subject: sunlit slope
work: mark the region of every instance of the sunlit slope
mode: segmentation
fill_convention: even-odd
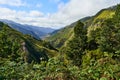
[[[73,35],[73,31],[74,27],[76,23],[77,22],[74,23],[59,30],[58,30],[52,34],[50,35],[48,35],[50,36],[45,39],[50,42],[54,47],[59,48],[63,46],[65,46],[65,45],[68,41],[68,39],[69,41],[74,34]],[[87,17],[80,19],[85,25],[87,27],[88,27],[89,30],[88,31],[92,29],[95,29],[95,27],[98,27],[101,23],[102,22],[107,19],[109,18],[113,18],[112,17],[114,14],[115,13],[114,8],[107,8],[109,9],[104,9],[98,12],[95,16],[89,17]]]

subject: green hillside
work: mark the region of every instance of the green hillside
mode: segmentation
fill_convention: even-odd
[[[65,27],[61,29],[56,31],[55,34],[53,31],[53,34],[51,34],[47,37],[44,39],[51,43],[54,47],[58,48],[62,48],[60,47],[65,46],[69,39],[70,40],[74,34],[73,30],[75,25],[76,25],[76,22],[72,23],[72,24]],[[86,17],[80,20],[84,22],[90,19],[90,17]]]
[[[59,30],[51,35],[48,36],[45,40],[49,41],[53,46],[57,48],[61,48],[62,46],[66,46],[65,45],[68,41],[68,40],[72,39],[71,38],[74,34],[73,33],[73,29],[76,23],[77,22],[74,23],[63,28]],[[93,29],[93,25],[95,28],[96,25],[100,25],[98,24],[102,22],[100,21],[103,21],[109,18],[113,18],[111,17],[113,16],[115,11],[114,10],[113,8],[107,8],[109,9],[104,9],[100,11],[94,16],[90,17],[87,17],[80,19],[84,24],[85,22],[85,26],[90,27],[90,25]]]
[[[48,36],[45,40],[49,41],[50,43],[54,45],[54,47],[55,47],[59,48],[64,45],[64,43],[73,33],[73,26],[67,26],[67,27],[60,29],[62,30],[56,31],[58,32],[52,35],[51,34],[49,38]]]
[[[87,33],[88,31],[87,35],[89,39],[90,37],[95,35],[96,33],[94,35],[94,31],[99,28],[101,28],[103,22],[108,19],[112,18],[115,13],[115,9],[113,8],[107,8],[109,9],[104,9],[99,12],[94,16],[93,17],[91,20],[87,21],[88,30]]]
[[[120,23],[120,5],[118,5],[116,9],[111,8],[105,9],[101,11],[97,14],[91,19],[87,21],[87,24],[82,22],[81,23],[80,19],[74,27],[74,34],[73,38],[69,41],[68,42],[66,46],[61,49],[61,53],[63,53],[69,61],[70,59],[72,63],[73,64],[80,67],[81,71],[80,69],[79,77],[80,76],[78,80],[119,80],[120,78],[120,68],[118,67],[120,64],[119,60],[120,60]]]
[[[0,53],[1,58],[9,58],[11,60],[15,58],[17,59],[14,59],[18,61],[20,59],[24,60],[26,62],[32,63],[30,62],[34,61],[39,63],[40,62],[40,58],[43,58],[44,60],[48,60],[49,57],[52,57],[58,54],[56,54],[56,49],[52,47],[49,43],[44,41],[35,39],[32,37],[28,35],[24,35],[21,33],[17,31],[12,29],[7,25],[1,22],[0,23],[0,39],[1,37],[0,44],[0,51],[1,55]]]

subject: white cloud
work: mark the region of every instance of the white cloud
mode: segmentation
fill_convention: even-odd
[[[33,10],[35,11],[30,11],[29,15],[35,17],[40,17],[45,15],[41,12],[37,11]]]
[[[110,6],[114,5],[118,3],[120,3],[120,0],[119,1],[115,0],[108,0],[110,1],[106,0],[70,0],[69,2],[65,4],[66,3],[60,3],[58,6],[58,12],[51,14],[49,13],[46,15],[39,11],[35,10],[33,10],[28,12],[24,11],[18,11],[12,10],[8,8],[2,8],[2,7],[0,8],[1,12],[0,13],[0,18],[5,19],[7,19],[15,21],[20,23],[33,25],[37,26],[48,27],[58,28],[63,27],[70,24],[75,21],[76,21],[81,18],[86,16],[90,16],[96,14],[100,9],[109,7]]]
[[[22,0],[0,0],[0,4],[4,5],[17,6],[24,6],[27,5],[23,2],[22,1]]]
[[[16,13],[16,11],[8,9],[9,8],[0,8],[1,12],[0,13],[0,18],[3,18],[8,19],[6,18],[10,19],[10,18],[12,19],[16,16],[11,15]]]
[[[106,8],[117,4],[120,3],[120,0],[119,1],[117,0],[71,0],[66,4],[60,4],[59,7],[59,11],[51,16],[51,18],[55,19],[56,20],[60,23],[63,23],[63,25],[67,25],[79,19],[84,17],[89,16],[95,15],[98,11],[104,8]]]
[[[108,0],[110,1],[106,0],[70,0],[70,2],[66,4],[63,4],[63,8],[62,6],[60,7],[59,8],[59,12],[58,12],[52,16],[56,16],[54,17],[58,16],[56,17],[64,19],[61,21],[64,21],[68,24],[81,18],[86,16],[90,16],[93,15],[101,9],[104,8],[117,4],[115,1],[117,0],[110,0],[112,1]],[[120,2],[120,1],[116,1],[119,2]]]

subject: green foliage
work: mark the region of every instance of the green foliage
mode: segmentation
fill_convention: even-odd
[[[76,80],[78,79],[78,75],[76,75],[79,71],[78,72],[79,68],[74,66],[72,67],[71,67],[72,65],[67,66],[63,61],[61,61],[60,57],[55,57],[57,58],[52,58],[47,61],[49,62],[44,61],[40,63],[42,64],[35,64],[19,63],[21,62],[17,63],[8,61],[4,61],[0,68],[0,78],[3,79],[23,79],[21,80],[26,79],[36,79],[34,80],[38,79],[43,80],[43,79],[52,80],[50,79],[55,80],[63,80],[61,79],[66,80]]]
[[[77,37],[82,37],[82,33],[83,35],[87,32],[84,30],[84,24],[80,21],[78,21],[76,25],[74,27],[74,36]]]
[[[67,64],[62,60],[61,59],[60,55],[59,57],[49,59],[48,62],[44,61],[40,63],[42,64],[36,64],[30,63],[32,64],[24,63],[20,63],[22,62],[17,63],[12,61],[12,62],[10,61],[2,60],[2,62],[0,62],[0,64],[3,63],[0,68],[0,78],[1,80],[8,79],[20,79],[24,80],[28,79],[39,80],[71,80],[100,80],[104,79],[111,80],[119,80],[120,78],[120,63],[117,61],[113,60],[113,59],[108,57],[99,59],[95,61],[96,60],[91,60],[89,64],[87,66],[85,65],[80,68],[71,64],[72,63]]]
[[[113,35],[115,34],[113,30],[115,30],[113,23],[110,18],[109,20],[105,21],[105,24],[103,24],[103,27],[100,32],[100,37],[98,41],[99,46],[102,51],[106,51],[113,52],[113,48],[116,44],[114,40],[113,42]],[[105,26],[104,27],[104,25],[105,25]]]
[[[95,59],[94,61],[92,60],[89,65],[85,66],[84,65],[81,71],[81,76],[83,77],[80,77],[84,80],[105,80],[103,79],[112,80],[119,80],[120,78],[119,74],[120,72],[119,73],[120,68],[119,67],[120,63],[116,63],[118,62],[112,59],[113,58],[105,57],[107,58],[102,58],[96,61]]]
[[[120,29],[119,25],[120,21],[119,17],[120,13],[119,11],[120,7],[119,4],[116,8],[115,13],[112,17],[108,17],[110,18],[103,20],[105,19],[99,20],[97,22],[97,20],[95,17],[94,21],[95,20],[93,24],[89,27],[87,32],[89,33],[87,33],[89,48],[89,50],[94,50],[98,48],[103,52],[113,53],[114,55],[112,56],[120,56],[118,55],[120,51],[119,50],[120,46],[117,44],[120,44],[120,37],[119,39],[120,33]]]
[[[102,51],[106,51],[107,52],[117,54],[115,53],[120,54],[119,50],[120,46],[117,44],[120,44],[120,37],[119,39],[120,33],[120,26],[119,28],[120,18],[119,20],[120,16],[119,8],[120,10],[120,5],[118,5],[115,13],[115,17],[114,15],[113,18],[109,19],[105,21],[104,20],[103,26],[100,32],[100,39],[98,41],[99,46]]]
[[[64,46],[65,43],[70,37],[73,33],[73,26],[71,25],[69,26],[68,26],[64,28],[61,29],[54,34],[51,35],[44,40],[46,40],[50,42],[53,46],[57,48],[62,48],[60,47]]]
[[[66,51],[67,56],[72,60],[74,61],[72,62],[76,65],[80,65],[82,61],[81,62],[82,58],[82,54],[83,55],[87,44],[86,41],[87,41],[86,32],[87,32],[85,26],[84,28],[84,24],[79,21],[78,21],[74,28],[74,38],[71,40],[69,42],[67,46],[68,46],[68,49]]]
[[[16,39],[10,39],[12,38],[8,37],[7,32],[8,34],[7,30],[8,31],[7,25],[4,25],[2,30],[0,32],[0,40],[1,38],[0,43],[0,56],[3,58],[10,58],[10,60],[14,60],[18,58],[19,57],[21,56],[18,54],[20,50],[20,45],[17,41]]]
[[[82,65],[85,65],[83,66],[87,65],[92,61],[94,61],[104,57],[108,56],[106,52],[106,54],[101,51],[100,49],[96,49],[96,50],[85,51],[86,53],[86,54],[82,56]],[[105,54],[105,55],[104,56],[104,54]]]
[[[118,4],[116,9],[115,14],[113,17],[113,20],[116,24],[116,26],[119,26],[120,24],[119,25],[120,19],[120,4]]]
[[[40,63],[41,60],[48,60],[48,56],[49,57],[57,55],[57,50],[53,47],[47,42],[41,40],[37,40],[32,37],[33,36],[28,35],[24,35],[21,33],[15,30],[14,30],[8,26],[8,25],[1,22],[0,25],[1,25],[0,28],[0,57],[2,58],[6,58],[10,60],[17,61],[23,60],[22,61],[31,63],[32,62]]]
[[[104,9],[100,11],[100,12],[96,14],[95,19],[94,21],[98,19],[105,19],[112,18],[115,13],[115,10],[110,8],[111,9]]]

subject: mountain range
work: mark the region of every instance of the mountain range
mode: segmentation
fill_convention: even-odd
[[[22,24],[14,22],[10,20],[2,19],[0,19],[0,21],[5,23],[6,24],[7,24],[12,28],[18,31],[24,33],[22,34],[27,34],[32,36],[37,39],[43,38],[45,36],[49,33],[53,32],[55,29],[42,27],[35,26]]]

